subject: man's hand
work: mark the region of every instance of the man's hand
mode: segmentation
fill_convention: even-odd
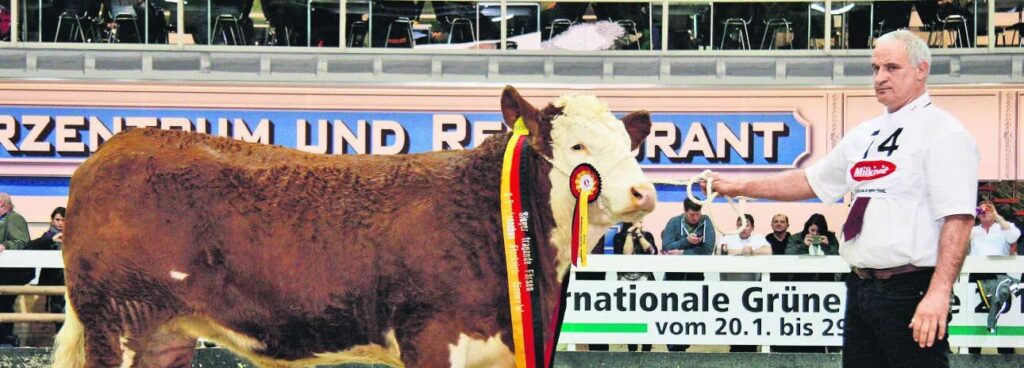
[[[1007,230],[1010,228],[1010,224],[996,211],[993,210],[993,214],[996,222],[1001,226],[999,227],[1003,230]]]
[[[908,326],[913,330],[912,334],[914,341],[918,343],[921,348],[932,347],[936,339],[941,340],[946,336],[947,319],[949,308],[949,295],[941,295],[929,291],[917,306],[915,313]]]
[[[0,245],[0,252],[4,252],[2,251],[6,250],[5,246],[1,244]]]
[[[701,244],[702,240],[703,239],[699,236],[693,235],[689,235],[687,238],[688,242],[693,245],[697,245]]]
[[[712,172],[707,179],[712,181],[712,190],[720,195],[723,195],[733,197],[743,195],[742,188],[743,182],[722,177],[719,173]],[[708,193],[707,188],[707,181],[701,181],[700,184],[702,191],[706,194]]]
[[[63,242],[63,233],[58,233],[52,237],[52,239],[54,242],[61,243]]]

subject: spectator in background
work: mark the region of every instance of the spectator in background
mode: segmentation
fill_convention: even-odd
[[[642,223],[635,224],[626,222],[622,226],[627,230],[616,235],[614,243],[616,254],[643,255],[654,255],[658,254],[658,249],[655,244],[655,240],[654,235],[642,228]],[[618,280],[623,281],[653,281],[655,276],[650,272],[618,272]],[[652,350],[652,345],[648,344],[643,344],[640,348],[641,351],[648,352]],[[628,351],[637,351],[637,345],[631,344],[627,346]]]
[[[834,232],[829,231],[827,221],[823,215],[816,213],[811,215],[805,223],[802,231],[792,235],[785,252],[786,255],[837,255],[840,243]],[[832,282],[840,280],[841,275],[830,273],[795,273],[786,275],[785,279],[792,281],[809,281]],[[773,346],[771,351],[788,352],[815,353],[826,353],[830,351],[830,347],[818,346]],[[832,347],[832,352],[838,351],[839,347]]]
[[[728,235],[722,238],[719,245],[716,249],[715,254],[720,255],[772,255],[772,249],[765,237],[753,233],[755,223],[752,215],[748,214],[743,214],[747,222],[745,227],[743,227],[739,234]],[[754,277],[749,279],[743,278],[730,280],[758,281],[760,277]],[[737,226],[743,226],[742,218],[737,218]],[[745,274],[734,274],[737,275],[750,275],[755,276],[759,274]]]
[[[663,253],[671,255],[711,255],[714,249],[715,241],[715,229],[709,217],[702,214],[702,206],[687,198],[684,202],[684,213],[669,220],[661,234]],[[704,281],[704,273],[688,273],[666,272],[665,281]],[[668,345],[668,351],[685,351],[690,345]]]
[[[29,241],[29,235],[27,223],[23,216],[16,212],[10,196],[6,193],[0,193],[0,251],[25,249]],[[35,277],[35,268],[0,268],[0,285],[25,285]],[[2,323],[0,327],[0,346],[19,346],[18,338],[13,334],[13,323]],[[0,313],[13,313],[15,301],[18,295],[0,295]]]
[[[777,214],[772,217],[771,226],[773,232],[765,237],[767,242],[771,245],[772,250],[772,254],[780,255],[785,253],[791,235],[788,231],[789,225],[789,220],[787,216],[782,214]]]
[[[754,219],[752,215],[744,213],[747,223],[742,229],[739,234],[728,235],[721,238],[720,244],[716,249],[716,254],[725,255],[772,255],[772,249],[764,237],[757,234],[753,234],[754,224]],[[760,281],[760,273],[723,273],[720,275],[721,281]],[[730,345],[730,352],[757,352],[757,345]],[[742,226],[742,219],[737,217],[737,227]]]
[[[606,233],[598,240],[598,246],[593,249],[591,254],[601,254],[652,255],[658,252],[653,235],[642,228],[642,224],[635,224],[628,222],[623,222],[610,227]],[[618,272],[617,279],[626,281],[653,280],[653,274],[649,272]],[[603,272],[575,272],[576,280],[604,281],[607,274]],[[608,351],[609,347],[607,344],[590,344],[588,351]],[[651,345],[644,344],[643,351],[651,351]],[[636,351],[636,345],[628,345],[630,351]]]
[[[973,227],[970,236],[971,246],[969,256],[1006,256],[1017,253],[1013,246],[1022,233],[1016,225],[1005,220],[997,211],[993,203],[989,201],[982,201],[979,205],[977,211],[979,224]]]
[[[702,206],[686,198],[684,202],[684,214],[671,218],[662,232],[662,246],[665,254],[674,255],[712,255],[715,243],[715,229],[709,217],[702,214]],[[665,280],[690,281],[704,281],[704,273],[667,273]]]
[[[792,234],[788,232],[789,224],[788,216],[781,214],[776,214],[772,219],[771,224],[773,232],[766,236],[766,240],[772,246],[772,255],[784,255]],[[792,277],[787,273],[771,273],[771,281],[790,281]]]
[[[51,226],[42,236],[29,242],[27,248],[31,250],[61,250],[63,241],[64,220],[66,215],[66,211],[65,207],[56,207],[51,214]],[[43,268],[40,273],[38,283],[40,285],[64,285],[64,273],[62,268]],[[65,303],[63,296],[47,296],[46,303],[46,308],[49,313],[64,313]],[[56,323],[55,325],[57,332],[61,328],[62,323]]]
[[[1007,221],[998,213],[993,203],[989,201],[982,201],[977,208],[977,217],[979,224],[973,227],[970,234],[970,256],[1008,256],[1015,253],[1013,245],[1021,235],[1021,231],[1014,224]],[[973,283],[979,280],[995,279],[999,274],[983,273],[981,274],[970,274],[969,282]],[[1013,354],[1015,349],[999,347],[998,354]],[[973,347],[968,349],[970,354],[980,354],[981,348]]]
[[[802,231],[791,236],[789,243],[784,254],[791,255],[838,255],[839,242],[834,232],[829,231],[827,221],[823,215],[816,213],[809,217],[804,226]],[[809,280],[793,280],[796,281],[811,281]]]

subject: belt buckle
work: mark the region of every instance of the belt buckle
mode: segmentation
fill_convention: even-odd
[[[877,280],[874,269],[866,268],[860,268],[858,267],[854,269],[859,272],[855,272],[857,275],[863,279],[868,280]]]

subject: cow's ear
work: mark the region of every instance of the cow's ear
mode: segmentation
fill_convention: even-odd
[[[503,91],[501,99],[501,105],[504,122],[511,130],[518,118],[522,117],[528,130],[534,135],[539,133],[539,111],[523,98],[513,86],[506,86]]]
[[[650,114],[644,110],[640,110],[631,113],[622,118],[622,122],[623,122],[631,140],[631,149],[635,151],[649,134],[651,130],[651,125]]]

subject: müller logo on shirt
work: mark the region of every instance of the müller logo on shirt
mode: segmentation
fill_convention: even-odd
[[[878,160],[876,161],[864,161],[856,163],[850,170],[850,176],[856,181],[861,181],[877,179],[888,175],[895,171],[896,165],[887,161]]]

